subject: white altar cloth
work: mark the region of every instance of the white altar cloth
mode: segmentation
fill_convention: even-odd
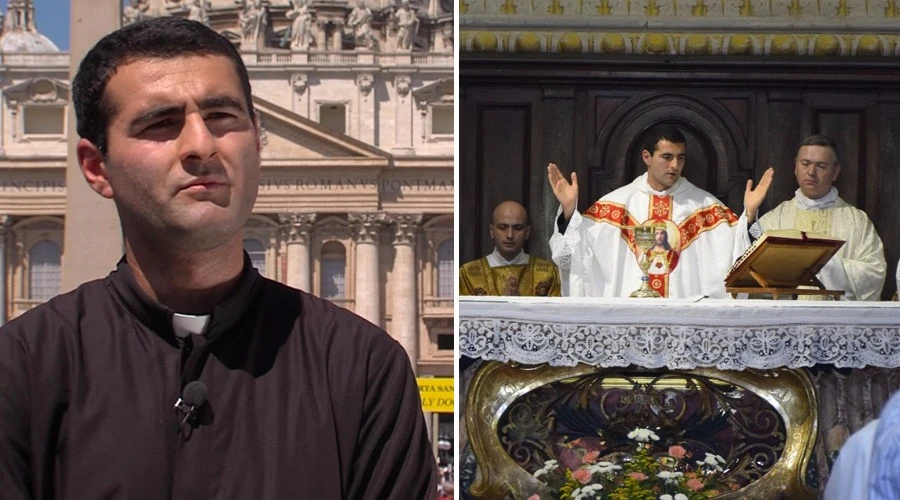
[[[900,305],[896,302],[878,302],[700,299],[694,300],[507,297],[461,297],[459,301],[459,346],[461,355],[488,360],[529,364],[548,363],[553,366],[572,366],[581,363],[605,367],[621,367],[636,365],[648,368],[690,369],[701,367],[735,370],[808,367],[817,364],[832,364],[838,367],[860,368],[870,366],[891,368],[900,366]]]

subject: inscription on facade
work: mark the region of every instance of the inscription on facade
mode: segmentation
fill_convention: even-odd
[[[377,190],[381,192],[404,191],[452,191],[454,187],[452,181],[436,179],[393,179],[359,178],[272,178],[260,180],[260,191],[317,190],[331,190],[335,191],[352,190]]]
[[[36,192],[65,192],[65,180],[11,180],[5,179],[0,181],[0,191]]]

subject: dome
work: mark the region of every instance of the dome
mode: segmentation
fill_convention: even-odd
[[[60,52],[59,48],[49,39],[41,33],[25,31],[11,31],[0,36],[0,52],[34,53]]]
[[[37,31],[34,19],[34,8],[32,0],[9,0],[5,17],[3,21],[3,29],[0,38],[0,51],[10,53],[35,53],[60,52],[58,47],[49,39]]]

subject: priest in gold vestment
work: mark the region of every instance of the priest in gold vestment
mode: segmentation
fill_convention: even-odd
[[[522,249],[530,234],[530,228],[525,207],[514,201],[505,201],[498,205],[493,213],[490,233],[495,245],[494,251],[485,257],[464,264],[459,270],[459,295],[500,296],[561,296],[561,287],[558,269],[552,261],[528,255]]]
[[[880,300],[887,272],[887,268],[883,244],[872,222],[863,211],[854,207],[839,197],[837,189],[832,185],[840,171],[840,163],[835,142],[829,137],[822,135],[811,135],[800,144],[795,162],[795,175],[799,186],[793,199],[784,202],[758,219],[758,224],[750,227],[751,236],[758,237],[765,231],[784,229],[794,229],[823,234],[842,239],[845,243],[834,257],[822,268],[817,277],[827,289],[844,291],[844,300]]]

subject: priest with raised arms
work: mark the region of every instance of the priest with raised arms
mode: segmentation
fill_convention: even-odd
[[[750,229],[752,236],[759,237],[764,230],[793,229],[835,237],[846,241],[836,255],[827,262],[816,276],[828,290],[844,290],[843,298],[849,300],[879,300],[887,274],[887,266],[882,242],[866,213],[852,206],[838,196],[838,191],[833,185],[841,169],[836,143],[828,136],[817,134],[805,138],[799,147],[795,161],[795,175],[799,186],[793,198],[780,204],[776,208],[762,216]]]
[[[755,221],[756,213],[768,190],[774,171],[767,169],[754,190],[752,179],[747,181],[744,199],[745,212],[740,218],[711,194],[695,186],[680,175],[685,163],[686,139],[678,127],[660,125],[651,129],[640,154],[648,170],[631,183],[604,196],[581,214],[576,211],[578,191],[577,175],[572,173],[570,183],[555,164],[548,165],[548,179],[561,206],[550,243],[553,259],[562,271],[564,292],[568,286],[568,296],[625,297],[641,285],[642,272],[637,263],[641,256],[634,244],[632,226],[650,224],[666,232],[657,239],[671,248],[663,252],[651,250],[650,286],[663,297],[682,298],[704,296],[726,298],[724,279],[733,262],[749,247],[748,225]]]

